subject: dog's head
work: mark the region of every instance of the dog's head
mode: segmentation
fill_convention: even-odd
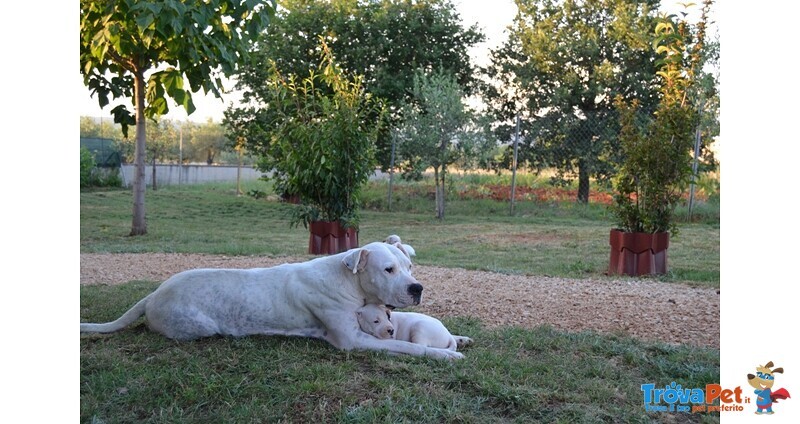
[[[352,249],[345,253],[342,259],[343,265],[350,271],[359,276],[358,281],[366,296],[365,302],[401,308],[420,304],[423,287],[411,274],[411,261],[406,253],[393,245],[381,242],[375,242],[360,248]]]
[[[783,368],[780,367],[772,369],[774,364],[771,361],[762,366],[756,367],[757,373],[756,375],[751,374],[747,374],[748,382],[754,388],[761,390],[773,387],[774,381],[774,373],[783,373]]]
[[[391,311],[383,305],[372,304],[368,304],[360,308],[356,312],[359,325],[361,330],[379,339],[394,339],[394,327],[390,320]]]

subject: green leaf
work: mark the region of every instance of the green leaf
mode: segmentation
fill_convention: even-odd
[[[135,20],[140,33],[144,33],[146,29],[150,28],[153,24],[155,17],[152,13],[143,12],[138,15]]]
[[[151,118],[156,116],[160,116],[166,114],[169,110],[167,102],[164,97],[158,97],[149,103],[146,109],[146,115]]]

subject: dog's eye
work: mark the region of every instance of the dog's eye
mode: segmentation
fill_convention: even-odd
[[[373,322],[376,324],[380,323],[379,322],[379,320],[377,319]]]
[[[385,268],[385,271],[390,274],[394,272],[394,267],[389,267]]]

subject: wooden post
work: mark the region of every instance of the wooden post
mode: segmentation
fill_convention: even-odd
[[[238,155],[237,179],[237,197],[242,196],[241,183],[242,161],[242,148],[241,144],[238,144],[236,148]]]
[[[392,197],[393,183],[394,163],[395,159],[396,139],[396,134],[392,131],[392,140],[390,160],[389,175],[388,200],[387,198],[388,210],[391,211],[392,207]]]
[[[183,154],[182,156],[183,150],[182,127],[181,125],[179,128],[179,170],[178,185],[181,185],[182,181],[183,161]]]
[[[697,172],[699,151],[700,147],[701,135],[700,127],[698,126],[696,130],[696,134],[694,150],[694,157],[692,167],[692,181],[690,185],[689,210],[689,221],[691,222],[692,218],[692,214],[694,201],[695,185],[695,181]]]
[[[513,156],[512,169],[511,192],[511,199],[510,214],[513,215],[515,206],[515,184],[518,156],[518,146],[520,126],[520,119],[519,114],[517,114],[516,121],[516,133],[513,145]]]

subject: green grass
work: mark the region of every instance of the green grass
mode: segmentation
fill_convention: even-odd
[[[452,332],[476,339],[461,361],[451,362],[370,352],[342,352],[319,340],[279,337],[211,338],[190,342],[176,342],[149,331],[140,323],[113,335],[80,338],[80,421],[87,423],[179,422],[183,423],[318,422],[374,423],[509,422],[718,422],[720,415],[645,413],[640,385],[654,382],[660,388],[674,381],[686,388],[719,382],[719,350],[645,342],[621,335],[558,332],[548,327],[487,329],[477,318],[465,317],[440,317]],[[451,190],[444,222],[433,219],[433,202],[424,183],[400,183],[392,213],[387,211],[385,181],[368,186],[360,231],[361,244],[395,233],[417,249],[416,263],[509,273],[602,278],[608,259],[608,233],[612,221],[602,205],[579,206],[571,202],[519,202],[514,217],[509,215],[507,202],[460,199],[457,186]],[[237,195],[231,183],[166,188],[147,192],[148,236],[130,237],[131,195],[127,189],[81,192],[81,252],[190,252],[235,255],[306,256],[308,230],[288,227],[290,205]],[[670,244],[671,273],[660,280],[719,287],[719,206],[710,201]],[[80,289],[81,321],[102,322],[113,320],[157,286],[158,282],[134,282],[117,286],[85,286]],[[469,176],[456,182],[469,187],[498,182],[487,176]],[[263,182],[250,182],[243,188],[271,192]],[[542,181],[527,175],[526,184],[537,187]]]
[[[433,204],[424,183],[398,183],[394,196],[392,212],[386,212],[386,182],[370,184],[366,191],[359,236],[361,243],[380,240],[393,233],[401,236],[405,242],[416,248],[418,264],[537,275],[604,278],[609,258],[608,236],[613,222],[605,206],[596,204],[580,205],[570,202],[519,201],[514,216],[509,215],[509,203],[487,199],[461,200],[451,192],[445,220],[440,222],[433,217]],[[167,187],[146,193],[148,235],[140,237],[128,237],[131,218],[131,196],[128,190],[85,191],[81,193],[81,251],[86,252],[175,252],[237,255],[306,256],[308,233],[305,228],[289,228],[290,205],[246,196],[236,197],[233,185],[211,184],[195,186]],[[684,282],[700,286],[719,287],[719,203],[703,205],[694,212],[695,222],[681,224],[680,234],[670,240],[669,257],[670,273],[657,278],[667,282]],[[250,182],[244,188],[245,193],[252,188],[272,192],[264,182]],[[453,186],[473,184],[466,178],[455,182]],[[530,185],[541,184],[531,179]]]
[[[175,342],[146,330],[143,323],[110,336],[81,337],[80,406],[81,422],[127,423],[132,422],[336,422],[359,423],[390,422],[438,423],[445,422],[564,422],[718,422],[718,415],[645,413],[640,384],[653,383],[660,387],[675,381],[685,387],[700,387],[719,382],[719,351],[648,343],[621,336],[602,336],[592,333],[560,333],[548,327],[485,329],[476,318],[443,318],[450,331],[474,337],[476,344],[464,350],[467,359],[450,363],[432,359],[389,355],[373,352],[339,352],[323,341],[283,337],[210,338],[191,342]],[[89,286],[81,288],[81,317],[94,322],[114,319],[158,285],[151,282],[134,282],[119,286]]]

